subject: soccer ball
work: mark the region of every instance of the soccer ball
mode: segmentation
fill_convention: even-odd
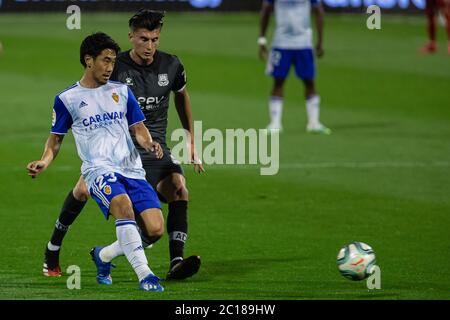
[[[351,280],[357,281],[358,280],[362,280],[368,277],[372,273],[376,260],[375,254],[372,248],[368,245],[364,243],[360,242],[353,242],[341,248],[338,254],[337,259],[337,265],[340,272],[343,276]]]

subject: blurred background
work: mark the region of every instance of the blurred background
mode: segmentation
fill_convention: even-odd
[[[189,232],[186,253],[202,255],[203,264],[199,274],[183,283],[168,283],[162,299],[448,299],[450,283],[448,264],[450,259],[450,60],[444,26],[438,23],[438,52],[425,56],[418,51],[427,42],[424,0],[389,0],[371,1],[349,0],[325,0],[324,57],[317,60],[317,89],[321,97],[321,118],[334,132],[329,136],[312,136],[305,133],[306,114],[302,86],[292,72],[285,87],[284,130],[280,137],[280,172],[274,176],[259,176],[259,166],[210,165],[203,176],[196,175],[191,167],[184,166],[190,195]],[[56,1],[24,1],[0,0],[0,41],[3,45],[0,61],[0,178],[0,299],[148,299],[150,295],[137,291],[134,275],[125,259],[119,258],[113,273],[115,284],[108,288],[99,288],[95,281],[95,270],[88,253],[92,246],[112,242],[115,238],[113,221],[106,222],[94,202],[90,201],[65,238],[61,258],[63,271],[70,265],[79,265],[82,272],[82,290],[67,290],[64,277],[57,279],[43,278],[41,271],[44,250],[63,200],[78,179],[80,164],[73,139],[69,134],[57,159],[46,173],[33,181],[25,174],[26,163],[40,157],[51,125],[52,103],[56,94],[80,79],[83,70],[79,62],[79,47],[83,38],[92,32],[104,31],[119,42],[123,50],[129,49],[127,20],[141,7],[167,11],[159,48],[178,56],[186,67],[194,120],[203,120],[203,128],[264,128],[269,120],[268,107],[271,79],[264,74],[265,62],[258,59],[258,45],[260,0]],[[368,291],[364,283],[345,280],[336,269],[336,257],[340,247],[354,240],[366,242],[374,248],[382,273],[382,290]],[[167,270],[168,240],[166,235],[147,254],[153,270],[162,276]],[[368,30],[366,7],[372,4],[381,6],[381,30]],[[68,30],[66,8],[75,4],[81,8],[81,29]],[[171,103],[168,133],[181,126]],[[274,31],[272,18],[268,39]]]
[[[235,0],[145,0],[137,1],[117,0],[107,1],[85,0],[83,1],[72,1],[69,3],[80,5],[84,9],[99,11],[131,11],[136,10],[144,6],[150,6],[156,10],[185,11],[214,11],[218,12],[255,11],[259,10],[261,6],[261,0],[247,0],[243,1]],[[356,12],[369,6],[374,4],[391,12],[418,13],[420,10],[425,8],[425,0],[325,0],[321,1],[328,11],[345,12]],[[55,11],[67,8],[68,1],[52,0],[3,0],[0,2],[2,11]]]

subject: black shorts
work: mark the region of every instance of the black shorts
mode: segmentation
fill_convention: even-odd
[[[161,202],[167,203],[166,199],[157,191],[157,184],[168,176],[173,173],[178,173],[184,176],[184,173],[179,161],[173,158],[169,150],[164,149],[164,155],[162,159],[158,159],[141,154],[142,164],[143,162],[143,167],[146,173],[146,179],[152,186],[157,193],[159,198]]]

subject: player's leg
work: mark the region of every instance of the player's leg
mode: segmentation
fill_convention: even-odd
[[[46,247],[44,258],[43,273],[46,276],[61,276],[61,270],[59,264],[59,255],[63,240],[68,230],[80,213],[84,207],[88,199],[89,195],[86,184],[83,178],[81,176],[74,189],[70,191],[65,200],[54,228],[53,233]]]
[[[164,219],[162,213],[160,209],[156,210],[148,210],[136,216],[136,221],[138,226],[140,230],[140,234],[144,247],[152,244],[159,240],[164,234]]]
[[[447,37],[447,46],[448,54],[450,54],[450,0],[438,0],[439,3],[439,7],[443,16],[445,20],[445,25]]]
[[[313,49],[302,49],[297,51],[296,49],[294,61],[296,73],[297,77],[301,79],[304,85],[306,105],[306,109],[308,121],[306,129],[309,133],[331,134],[331,130],[325,127],[320,121],[320,96],[317,94],[315,86],[315,63]]]
[[[94,201],[98,204],[106,219],[108,219],[110,214],[110,204],[114,197],[126,194],[126,190],[122,183],[118,180],[118,176],[112,175],[104,175],[98,177],[93,185],[89,189],[91,195]],[[112,284],[111,269],[112,265],[111,260],[120,255],[124,255],[124,252],[118,240],[114,242],[114,243],[108,246],[95,246],[90,252],[92,259],[96,266],[97,272],[96,277],[97,283],[109,285]]]
[[[157,191],[164,197],[168,204],[167,231],[169,235],[169,243],[171,267],[179,260],[182,260],[184,256],[184,251],[185,241],[187,240],[188,224],[187,214],[188,198],[188,191],[186,187],[184,177],[178,173],[171,173],[157,184]]]
[[[159,240],[162,236],[164,232],[164,221],[159,219],[162,218],[162,213],[158,214],[152,214],[147,218],[143,219],[140,214],[136,215],[136,220],[138,231],[141,237],[142,244],[144,248],[150,248],[152,244]],[[98,255],[101,262],[110,263],[114,259],[119,256],[125,255],[117,240],[111,244],[107,246],[103,247],[97,247],[92,249],[92,254],[96,254],[95,250],[98,250]],[[150,172],[153,173],[158,170],[149,169],[149,167],[147,164],[147,177]],[[151,192],[155,192],[154,191],[153,187]],[[156,211],[160,213],[160,210]]]
[[[269,131],[276,130],[282,130],[282,122],[283,100],[283,90],[285,79],[283,78],[274,78],[271,94],[269,101],[269,108],[270,122],[267,128]]]
[[[144,252],[140,235],[136,227],[134,209],[136,208],[140,214],[148,215],[154,215],[150,212],[153,210],[159,211],[159,214],[162,218],[156,194],[151,188],[145,180],[128,179],[116,173],[114,176],[108,175],[104,176],[108,184],[98,180],[90,189],[92,196],[99,205],[106,217],[110,214],[116,219],[116,227],[117,243],[115,243],[127,258],[139,279],[141,289],[148,291],[163,291],[163,288],[159,285],[158,280],[149,267],[147,259]],[[102,247],[96,247],[90,252],[97,267],[97,281],[100,283],[111,284],[110,270],[111,264],[107,259],[102,259]]]
[[[154,189],[146,180],[136,179],[125,179],[125,185],[133,207],[136,217],[141,223],[141,228],[142,232],[158,240],[164,233],[164,221],[158,197]],[[159,283],[160,279],[151,272],[142,279],[140,277],[140,288],[146,291],[164,291],[163,287]],[[140,252],[145,257],[143,246],[141,241]],[[122,247],[126,253],[125,249]]]
[[[152,209],[147,209],[140,213],[138,216],[142,223],[141,230],[148,234],[152,234],[154,238],[156,236],[160,237],[164,234],[164,221],[161,209],[157,208],[150,208]],[[140,288],[146,291],[164,291],[164,288],[159,284],[160,278],[153,274],[153,271],[140,281]],[[155,198],[157,197],[155,193]]]
[[[136,221],[144,249],[148,247],[160,239],[164,232],[164,222],[161,211],[157,210],[155,213],[151,212],[148,214],[136,214]],[[147,173],[148,183],[152,184],[156,186],[158,181],[174,170],[182,173],[182,169],[178,166],[178,170],[176,170],[175,165],[171,160],[169,151],[162,160],[155,160],[156,164],[154,166],[152,161],[144,161],[144,167]],[[97,249],[100,262],[109,263],[115,258],[124,254],[117,240],[110,245],[103,247],[97,247],[93,249],[92,254],[95,254]],[[138,197],[133,203],[139,207],[141,206]],[[134,189],[140,189],[137,184]],[[154,189],[148,192],[154,193]],[[140,212],[137,208],[135,211]],[[144,185],[144,189],[148,188]],[[145,205],[142,209],[146,209]]]
[[[447,52],[450,56],[450,1],[448,0],[446,2],[446,6],[445,15],[444,13],[446,23],[447,41]]]
[[[436,52],[437,48],[436,39],[436,14],[437,0],[426,0],[426,6],[425,11],[427,22],[427,32],[429,41],[428,42],[425,46],[421,48],[421,52],[426,53],[432,53]]]
[[[164,233],[164,223],[161,210],[154,210],[143,216],[140,214],[135,217],[138,229],[144,249],[150,247],[154,243],[160,239]],[[102,262],[109,263],[117,257],[124,255],[124,253],[118,241],[117,240],[110,245],[103,247],[99,247],[98,250],[99,250],[98,254]]]
[[[269,131],[276,130],[282,130],[283,93],[283,89],[285,80],[288,75],[292,62],[290,50],[285,50],[273,48],[269,56],[266,70],[266,74],[272,76],[274,80],[269,101],[269,110],[270,122],[267,128]]]
[[[141,238],[137,229],[132,204],[130,199],[126,193],[113,198],[110,205],[110,213],[116,220],[116,234],[118,242],[131,266],[134,270],[139,280],[141,288],[147,291],[164,291],[158,282],[158,278],[154,274],[148,265],[148,261],[143,248]],[[147,283],[147,280],[154,280],[150,283]],[[149,209],[146,211],[156,210],[160,209]],[[150,213],[144,212],[145,215]],[[143,287],[144,283],[147,287]],[[155,286],[155,288],[147,286]]]
[[[157,190],[166,200],[169,208],[167,222],[167,231],[169,235],[170,267],[167,275],[167,279],[180,280],[190,277],[198,272],[201,262],[200,257],[195,255],[184,259],[184,253],[185,243],[188,237],[188,191],[185,179],[181,172],[172,172],[157,184]]]
[[[305,90],[305,96],[307,116],[308,117],[307,132],[312,133],[326,134],[330,134],[331,130],[323,125],[320,121],[320,96],[316,93],[314,80],[303,79]]]

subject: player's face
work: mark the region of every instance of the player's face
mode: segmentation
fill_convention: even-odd
[[[134,53],[138,56],[143,63],[149,62],[153,62],[153,57],[156,51],[158,46],[161,29],[156,29],[152,31],[142,28],[136,30],[129,33],[129,39],[133,46]]]
[[[115,63],[116,57],[116,52],[110,49],[105,49],[94,59],[90,58],[90,61],[87,61],[88,66],[91,65],[90,69],[92,73],[93,79],[100,85],[106,84],[110,77],[113,71]]]

